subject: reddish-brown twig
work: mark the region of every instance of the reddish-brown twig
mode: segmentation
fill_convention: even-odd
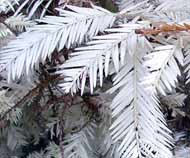
[[[137,29],[134,31],[138,34],[145,35],[157,35],[161,33],[165,33],[176,32],[186,31],[190,31],[190,24],[188,24],[184,23],[183,25],[179,24],[164,24],[158,27],[151,29]]]

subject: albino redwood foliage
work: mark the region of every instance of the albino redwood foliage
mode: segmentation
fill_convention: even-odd
[[[189,10],[190,2],[186,0],[151,0],[114,0],[119,12],[113,13],[98,5],[98,1],[44,0],[31,1],[27,0],[0,0],[0,135],[0,154],[16,158],[104,158],[172,158],[176,142],[187,134],[174,135],[174,140],[172,130],[168,128],[166,115],[173,117],[179,116],[190,119],[190,115],[184,111],[186,104],[186,99],[189,95],[187,89],[190,79],[190,61],[189,48],[190,38],[189,33],[190,27]],[[175,153],[181,156],[183,151],[180,147]],[[167,113],[166,110],[171,110],[171,114]],[[189,149],[188,144],[184,149]]]

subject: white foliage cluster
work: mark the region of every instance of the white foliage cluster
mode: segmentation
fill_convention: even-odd
[[[117,94],[110,105],[113,122],[101,146],[105,148],[104,155],[111,149],[112,143],[119,144],[117,150],[121,158],[172,158],[172,150],[173,143],[171,135],[171,131],[167,128],[166,121],[160,109],[158,94],[166,95],[176,87],[177,77],[181,75],[179,66],[187,65],[185,72],[187,72],[187,83],[189,82],[190,74],[189,67],[190,59],[188,41],[184,38],[177,36],[168,38],[161,34],[157,37],[151,36],[144,37],[136,34],[135,30],[147,28],[152,24],[152,19],[158,20],[158,16],[169,22],[170,9],[177,8],[181,14],[181,9],[189,7],[189,1],[183,0],[166,1],[160,0],[151,1],[129,0],[116,0],[121,12],[117,14],[113,14],[106,10],[99,7],[93,6],[95,8],[82,8],[67,5],[64,9],[56,9],[61,16],[47,16],[36,21],[39,23],[29,28],[26,32],[20,35],[14,40],[0,50],[0,64],[4,66],[8,77],[8,82],[17,80],[24,76],[29,76],[33,70],[38,68],[39,63],[45,63],[47,58],[51,59],[51,55],[55,50],[60,52],[65,48],[75,48],[73,52],[69,55],[69,59],[61,65],[56,66],[56,73],[65,78],[58,84],[64,92],[74,94],[79,90],[83,94],[88,81],[91,93],[93,93],[98,83],[102,87],[104,78],[111,74],[117,73],[114,79],[114,85],[108,92]],[[51,144],[45,151],[47,152],[33,153],[27,158],[60,157],[63,153],[64,157],[75,158],[88,158],[92,149],[88,139],[93,140],[92,128],[88,129],[85,128],[79,132],[66,135],[63,146],[64,154],[61,150],[56,144]],[[138,11],[132,16],[135,16],[133,20],[122,25],[108,29],[107,28],[113,26],[115,19],[119,16],[128,11],[139,7],[146,12],[150,11],[153,15],[149,22],[149,17],[142,13],[142,18]],[[168,96],[167,101],[172,99],[172,103],[182,107],[183,101],[187,97],[183,94]],[[29,14],[30,19],[43,1],[38,0],[33,6]],[[8,144],[12,150],[16,148],[16,144],[26,144],[22,136],[21,142],[17,142],[18,140],[12,144],[10,139]],[[54,122],[49,124],[52,136],[54,126],[58,123],[55,119]],[[29,2],[26,0],[19,8],[16,14]],[[50,0],[42,13],[44,15],[52,0]],[[177,21],[184,20],[187,16],[178,16]],[[26,23],[18,22],[21,27],[26,26]],[[185,51],[185,63],[184,60],[183,51]],[[147,21],[142,21],[144,16]],[[9,22],[14,25],[14,20]],[[84,42],[84,46],[79,46]],[[66,126],[71,123],[67,122]],[[3,101],[2,107],[5,105]],[[117,151],[114,148],[113,152]]]
[[[14,35],[13,34],[12,30],[21,32],[25,30],[23,29],[28,29],[26,28],[30,27],[34,25],[34,22],[28,20],[25,16],[21,15],[17,15],[19,16],[12,16],[6,19],[4,22],[7,26],[4,26],[6,25],[0,23],[0,37],[2,40],[6,37],[10,35]],[[6,27],[9,26],[10,28]],[[9,29],[11,28],[11,30]]]
[[[46,0],[37,0],[35,1],[25,0],[18,8],[15,13],[14,15],[17,15],[21,13],[22,9],[26,7],[29,12],[28,14],[28,18],[31,19],[34,14],[36,13],[39,8]],[[53,1],[54,0],[49,0],[47,4],[45,5],[43,10],[41,12],[41,18],[44,16],[49,6]]]
[[[169,11],[176,12],[184,12],[189,11],[190,7],[190,2],[187,0],[159,0],[160,4],[157,8],[156,11],[164,11],[171,12]]]
[[[44,18],[38,21],[46,24],[40,25],[36,25],[32,27],[25,33],[21,35],[15,40],[10,42],[8,46],[4,47],[0,52],[0,58],[1,62],[0,63],[6,65],[8,73],[8,81],[18,79],[24,74],[30,75],[29,74],[35,66],[37,64],[40,62],[45,62],[46,59],[51,57],[52,52],[56,49],[59,51],[65,47],[69,48],[76,44],[80,44],[85,38],[89,38],[108,27],[112,25],[114,18],[113,14],[109,13],[108,11],[104,10],[85,8],[82,9],[78,7],[70,6],[66,6],[72,11],[59,10],[62,16],[58,17],[49,16]],[[104,20],[104,25],[101,24]]]
[[[113,63],[115,72],[118,72],[124,63],[125,65],[114,80],[114,87],[109,91],[113,92],[118,89],[122,88],[113,101],[111,107],[113,111],[112,116],[117,118],[114,122],[111,127],[112,132],[111,133],[112,137],[116,142],[122,140],[119,149],[118,149],[122,157],[132,157],[136,158],[145,155],[149,157],[171,157],[172,155],[169,149],[172,143],[170,145],[171,138],[169,135],[170,132],[165,125],[166,123],[161,113],[155,94],[151,97],[146,93],[142,84],[140,81],[142,75],[146,74],[141,66],[142,58],[147,52],[152,50],[152,46],[150,44],[145,38],[136,36],[133,30],[143,27],[143,25],[137,24],[126,24],[119,28],[105,30],[110,34],[96,37],[95,36],[93,41],[87,43],[86,47],[79,48],[71,55],[71,59],[61,66],[62,70],[57,72],[66,76],[65,83],[59,85],[67,92],[75,93],[79,88],[83,93],[85,84],[86,78],[89,77],[91,92],[93,92],[93,88],[96,86],[97,78],[100,80],[100,85],[102,84],[103,76],[107,76],[109,73],[109,67],[111,60]],[[169,49],[169,56],[173,58],[173,47]],[[163,69],[158,68],[159,73],[167,70],[164,66]],[[152,61],[152,65],[148,65],[148,67],[154,69]],[[172,77],[172,84],[176,79],[177,74],[174,79]],[[176,68],[176,62],[174,65],[174,71]],[[158,82],[160,82],[161,78],[158,78]],[[165,54],[168,55],[166,49]],[[169,79],[167,75],[165,79]],[[145,123],[144,119],[148,120]],[[163,66],[162,62],[160,65]]]
[[[188,38],[184,38],[188,40],[184,40],[186,41],[186,47],[184,49],[185,53],[185,57],[184,62],[185,66],[186,66],[184,71],[186,74],[186,80],[187,78],[186,83],[187,85],[190,81],[190,64],[189,66],[190,60],[190,55],[189,42]]]
[[[34,1],[28,0],[21,1],[23,0],[1,0],[0,3],[0,13],[4,12],[6,13],[10,11],[12,11],[14,12],[14,16],[18,16],[25,8],[27,10],[28,14],[27,18],[31,19],[31,18],[35,17],[35,14],[39,12],[40,9],[40,18],[42,18],[46,13],[49,7],[54,1],[55,0],[48,0],[50,1],[44,0],[38,0]],[[43,4],[45,1],[45,6],[43,6]],[[60,0],[59,3],[62,3],[62,1]]]
[[[143,64],[144,64],[144,66],[148,67],[150,72],[149,75],[146,76],[145,79],[146,84],[148,84],[147,90],[154,93],[155,91],[156,93],[156,88],[162,95],[166,95],[166,92],[170,92],[176,85],[177,81],[177,76],[180,76],[180,70],[177,63],[178,60],[178,62],[183,65],[183,55],[181,50],[179,46],[179,48],[175,45],[166,45],[162,46],[159,46],[154,48],[154,50],[150,53],[144,56],[145,60]]]
[[[101,87],[103,83],[103,76],[107,77],[109,73],[109,69],[110,61],[112,61],[114,65],[115,72],[118,72],[122,65],[124,65],[126,50],[127,52],[127,45],[129,48],[128,50],[131,54],[133,49],[129,42],[134,41],[136,37],[131,35],[133,29],[143,27],[138,24],[133,24],[129,25],[125,24],[127,25],[123,25],[122,24],[123,28],[109,29],[105,31],[109,33],[108,35],[98,36],[94,37],[92,41],[88,42],[85,47],[77,48],[75,50],[71,55],[72,58],[58,68],[61,69],[56,72],[64,76],[65,76],[65,83],[59,85],[67,93],[71,92],[72,94],[77,92],[78,89],[80,89],[82,95],[85,87],[86,78],[88,77],[90,81],[90,88],[92,93],[94,88],[95,88],[97,83],[97,79],[99,79],[100,85]],[[71,70],[72,68],[72,74]]]
[[[29,27],[33,26],[35,23],[29,20],[23,15],[18,15],[16,16],[12,16],[6,19],[5,22],[5,23],[11,27],[12,29],[17,30],[20,32],[24,31],[23,30],[28,28]]]
[[[168,0],[164,1],[162,0],[158,0],[160,1],[158,6],[155,8],[154,13],[155,11],[155,16],[153,16],[153,20],[154,19],[158,18],[160,21],[168,21],[173,23],[175,22],[179,23],[185,20],[189,19],[189,13],[190,4],[188,0]]]
[[[116,96],[111,105],[112,110],[113,108],[112,116],[117,118],[114,122],[111,127],[112,133],[112,138],[116,141],[122,140],[119,149],[121,157],[125,158],[132,157],[132,158],[145,157],[165,157],[170,158],[172,155],[168,147],[171,148],[171,144],[167,141],[172,139],[171,138],[168,133],[170,133],[165,125],[165,121],[161,113],[156,97],[148,95],[143,86],[141,85],[139,80],[143,74],[145,74],[141,66],[141,60],[140,53],[143,53],[143,48],[146,52],[146,47],[143,43],[144,48],[139,46],[143,45],[141,43],[137,43],[138,47],[135,46],[134,53],[132,57],[128,56],[128,62],[118,74],[114,80],[114,87],[109,92],[113,92],[120,88],[121,88],[120,92]],[[137,41],[140,42],[145,42],[139,37]],[[129,43],[134,46],[134,41],[133,43]]]
[[[148,3],[147,2],[149,1],[145,0],[114,0],[114,1],[117,5],[120,11],[127,9],[125,8],[129,8],[133,9],[137,7],[138,6],[145,7]]]
[[[41,18],[39,19],[43,18],[51,4],[55,1],[53,0],[37,0],[33,1],[29,0],[26,0],[22,2],[16,10],[14,14],[15,15],[19,15],[25,8],[26,10],[28,15],[27,17],[28,19],[37,18]],[[65,3],[61,1],[63,0],[59,0],[59,4],[62,5],[60,4]],[[36,16],[36,14],[39,14],[39,16]]]
[[[0,14],[2,12],[6,12],[10,10],[15,11],[14,6],[15,5],[19,5],[19,1],[21,0],[0,0]]]
[[[169,12],[174,14],[182,12],[181,13],[189,12],[190,4],[190,2],[187,0],[150,0],[152,1],[144,0],[114,0],[115,2],[118,6],[120,10],[122,10],[129,6],[133,7],[137,4],[141,3],[142,1],[145,4],[152,5],[152,6],[155,10],[153,11],[158,12],[162,12],[169,13]]]

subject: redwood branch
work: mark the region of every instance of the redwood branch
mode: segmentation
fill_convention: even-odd
[[[135,30],[136,34],[147,35],[157,35],[161,33],[168,33],[177,32],[186,31],[190,31],[190,24],[189,24],[183,23],[185,24],[164,24],[158,27],[151,29],[137,29]]]

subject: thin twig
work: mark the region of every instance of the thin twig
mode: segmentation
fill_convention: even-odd
[[[167,33],[186,31],[190,31],[190,25],[185,23],[183,25],[179,24],[169,24],[165,23],[167,24],[162,24],[161,26],[151,29],[137,29],[135,30],[136,34],[147,35],[158,35],[160,33]]]

